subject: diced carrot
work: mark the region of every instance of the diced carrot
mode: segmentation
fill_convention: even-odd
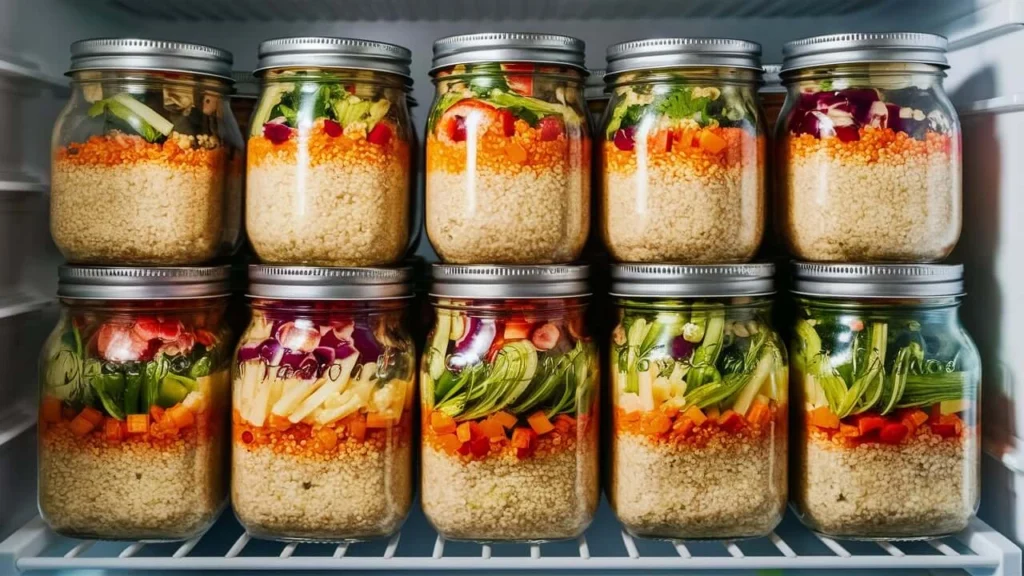
[[[437,440],[442,449],[449,454],[455,454],[463,444],[458,439],[455,434],[445,434],[437,437]]]
[[[536,437],[536,433],[530,428],[522,427],[518,427],[514,429],[511,441],[511,445],[516,448],[529,448]]]
[[[337,434],[332,428],[324,427],[318,430],[315,435],[318,442],[324,449],[331,450],[336,446],[338,441]]]
[[[43,422],[52,423],[57,423],[61,421],[62,408],[62,404],[60,400],[51,396],[45,396],[41,402],[40,413],[40,418]]]
[[[903,424],[907,426],[910,433],[912,433],[917,430],[920,426],[927,422],[929,418],[928,414],[919,409],[913,409],[905,413],[902,419]]]
[[[437,435],[452,433],[456,433],[456,423],[452,417],[442,412],[436,411],[431,413],[430,417],[431,421],[431,428]]]
[[[568,435],[576,424],[576,420],[566,414],[562,414],[557,416],[553,422],[556,430],[561,434]]]
[[[689,434],[695,426],[694,422],[686,417],[677,419],[672,426],[672,433],[679,436],[685,436]]]
[[[461,442],[468,442],[472,437],[470,426],[470,422],[463,422],[457,426],[456,433],[457,438]]]
[[[483,435],[492,441],[506,438],[504,428],[492,417],[480,422],[479,427]]]
[[[361,413],[356,413],[349,417],[347,424],[351,437],[356,440],[362,442],[366,437],[367,425],[365,420]]]
[[[709,417],[700,409],[695,406],[691,406],[682,414],[687,418],[692,421],[695,426],[701,426]]]
[[[640,420],[642,415],[640,411],[635,411],[627,412],[620,408],[617,408],[616,414],[618,418],[624,422],[635,422]]]
[[[504,411],[500,411],[493,414],[491,418],[506,429],[512,429],[515,425],[517,421],[516,417]]]
[[[877,430],[883,429],[888,423],[885,418],[874,416],[864,416],[858,419],[857,423],[861,436],[865,436]]]
[[[370,429],[378,429],[387,428],[391,426],[393,422],[391,418],[385,415],[377,413],[368,413],[366,417],[366,427]]]
[[[279,431],[284,431],[291,427],[292,425],[291,421],[286,417],[271,413],[267,419],[267,423],[270,428]]]
[[[947,414],[949,415],[944,415],[940,418],[939,423],[954,426],[957,436],[961,433],[963,429],[963,421],[955,414]]]
[[[839,430],[839,434],[844,437],[850,437],[852,438],[860,436],[860,428],[856,425],[841,423]]]
[[[104,423],[104,427],[103,431],[105,439],[109,441],[119,441],[123,440],[123,429],[119,420],[111,417],[106,419]]]
[[[527,421],[530,426],[537,435],[542,435],[551,431],[555,428],[543,411],[538,411],[528,416]]]
[[[735,432],[743,428],[745,424],[743,417],[731,410],[727,410],[719,417],[718,422],[719,426],[724,430],[728,432]]]
[[[504,341],[525,339],[529,336],[530,324],[524,320],[516,321],[514,320],[506,322],[503,337]]]
[[[147,432],[149,427],[149,418],[147,414],[132,414],[127,416],[127,429],[129,434],[143,434]]]
[[[77,415],[71,422],[69,426],[72,432],[79,437],[84,437],[95,429],[95,424],[85,418],[81,415]]]
[[[715,407],[712,407],[707,409],[704,413],[707,419],[713,422],[717,422],[721,414],[719,408]],[[695,424],[699,425],[696,421]]]
[[[195,423],[195,416],[190,410],[181,404],[178,404],[167,410],[166,415],[168,417],[172,420],[177,428],[187,428],[191,426]]]
[[[149,414],[153,422],[160,422],[163,418],[165,414],[165,410],[161,407],[156,405],[152,405],[149,411]]]
[[[661,412],[671,419],[673,419],[679,414],[680,410],[676,404],[665,403],[660,406]]]
[[[660,435],[671,430],[672,422],[665,414],[658,412],[647,412],[641,422],[641,430],[644,434],[653,435]]]
[[[830,429],[834,430],[840,428],[840,421],[838,417],[830,411],[827,406],[821,406],[811,411],[808,415],[809,423],[820,428]]]
[[[714,154],[722,152],[726,148],[727,144],[726,140],[717,134],[709,130],[703,130],[700,135],[700,147]]]
[[[520,145],[516,143],[512,143],[507,146],[506,147],[505,151],[510,161],[516,164],[522,164],[526,162],[527,158],[527,151]]]
[[[102,412],[91,407],[85,407],[79,415],[81,417],[92,423],[94,427],[100,426],[104,420],[104,416]]]
[[[758,402],[751,406],[746,415],[746,419],[751,423],[760,426],[766,424],[770,417],[770,412],[769,408],[766,404]]]

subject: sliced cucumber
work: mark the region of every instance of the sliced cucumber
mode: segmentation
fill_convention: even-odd
[[[431,350],[429,350],[429,373],[432,379],[436,381],[440,379],[445,370],[445,356],[448,346],[449,336],[451,329],[452,318],[450,313],[443,313],[438,316],[438,321],[431,344]]]
[[[119,93],[112,98],[113,101],[119,103],[136,115],[153,128],[165,136],[169,135],[173,129],[173,124],[150,107],[137,100],[127,93]]]
[[[261,135],[263,126],[271,119],[270,117],[273,110],[281,101],[284,95],[294,89],[294,84],[288,83],[267,83],[264,88],[264,92],[251,119],[252,135]]]

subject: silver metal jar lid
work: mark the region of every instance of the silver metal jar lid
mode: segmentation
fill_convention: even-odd
[[[796,294],[815,297],[860,298],[918,298],[959,296],[964,294],[963,265],[925,264],[824,264],[795,262],[793,266],[793,286],[791,291]]]
[[[108,70],[139,70],[196,74],[231,80],[233,58],[231,53],[221,49],[203,45],[173,41],[154,40],[137,38],[100,38],[77,41],[71,45],[71,63],[68,74],[83,71]]]
[[[388,43],[358,39],[326,37],[289,37],[271,39],[261,42],[258,51],[258,63],[255,74],[269,69],[302,67],[317,68],[337,68],[374,71],[399,75],[411,82],[411,51],[406,48]]]
[[[775,265],[770,263],[703,265],[640,264],[613,264],[610,269],[611,281],[610,295],[624,297],[696,297],[703,298],[768,295],[775,292],[774,283]]]
[[[585,100],[606,100],[611,98],[604,80],[605,69],[591,69],[585,83],[584,90],[584,96]]]
[[[526,33],[506,33],[502,32],[459,35],[442,38],[434,42],[431,75],[440,69],[460,64],[469,64],[495,62],[525,62],[529,63],[571,66],[585,71],[585,45],[583,41],[572,37],[552,34]]]
[[[607,75],[611,75],[629,71],[685,67],[725,67],[749,69],[761,71],[761,46],[757,43],[743,40],[720,38],[698,38],[654,38],[630,41],[611,45],[607,50]]]
[[[110,267],[63,265],[58,268],[58,297],[74,299],[113,300],[189,299],[222,296],[230,294],[230,266],[186,267]]]
[[[949,68],[946,54],[948,42],[945,38],[936,34],[905,32],[888,33],[847,33],[812,37],[789,42],[783,45],[782,74],[803,68],[858,63],[880,63],[887,62],[931,64],[944,68]]]
[[[407,267],[387,268],[340,268],[260,265],[254,264],[249,266],[249,297],[291,300],[374,300],[406,298],[413,296],[412,269]]]
[[[589,265],[539,265],[525,266],[503,265],[462,265],[434,264],[432,268],[432,286],[430,292],[432,296],[455,298],[558,298],[590,295],[590,289],[587,281],[589,277]]]
[[[763,66],[763,84],[759,91],[763,93],[786,93],[786,89],[783,85],[780,77],[781,65],[777,64],[768,64]]]

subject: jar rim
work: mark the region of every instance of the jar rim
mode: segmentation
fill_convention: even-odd
[[[639,298],[706,298],[771,295],[776,292],[774,284],[775,265],[771,263],[748,263],[742,264],[699,265],[653,264],[613,264],[610,269],[611,283],[609,294],[616,297]]]
[[[98,300],[115,300],[196,299],[230,295],[230,266],[180,267],[120,267],[61,265],[58,270],[58,280],[57,297],[67,299]]]
[[[783,62],[781,71],[783,75],[805,68],[846,64],[875,63],[914,63],[934,65],[942,69],[949,68],[947,57],[948,41],[942,35],[914,32],[893,32],[889,33],[846,33],[815,36],[787,42],[783,47]]]
[[[354,38],[315,36],[297,36],[267,39],[260,43],[258,51],[258,64],[253,73],[258,74],[274,69],[307,67],[312,68],[327,68],[361,70],[392,74],[400,76],[411,85],[411,51],[405,47],[389,43]]]
[[[70,47],[71,63],[66,75],[70,76],[78,72],[88,71],[141,70],[145,71],[195,74],[212,77],[231,83],[233,58],[231,53],[222,49],[201,44],[140,38],[94,38],[73,42]]]
[[[413,272],[411,267],[343,267],[339,268],[251,264],[248,268],[249,287],[246,294],[251,298],[286,300],[376,300],[409,298],[413,296]]]
[[[836,264],[793,262],[793,286],[790,291],[797,295],[811,297],[883,299],[911,298],[916,299],[960,297],[964,295],[964,269],[962,264],[870,264],[852,263]]]
[[[433,264],[432,269],[432,283],[429,293],[432,297],[478,299],[529,299],[566,298],[588,296],[591,292],[587,281],[590,275],[589,266],[584,264],[574,265],[473,265]]]
[[[521,32],[498,32],[455,35],[441,38],[432,43],[433,56],[430,75],[433,76],[442,69],[461,64],[473,64],[511,62],[521,62],[537,64],[562,65],[576,68],[586,74],[585,59],[585,44],[582,40],[565,35]]]

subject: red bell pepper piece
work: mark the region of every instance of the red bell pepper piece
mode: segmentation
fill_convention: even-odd
[[[888,444],[898,444],[904,440],[909,433],[909,429],[903,423],[891,423],[885,425],[881,430],[879,434],[879,439],[881,443]]]
[[[883,429],[888,423],[885,418],[874,416],[864,416],[858,419],[858,425],[861,436],[865,436],[874,431]]]

